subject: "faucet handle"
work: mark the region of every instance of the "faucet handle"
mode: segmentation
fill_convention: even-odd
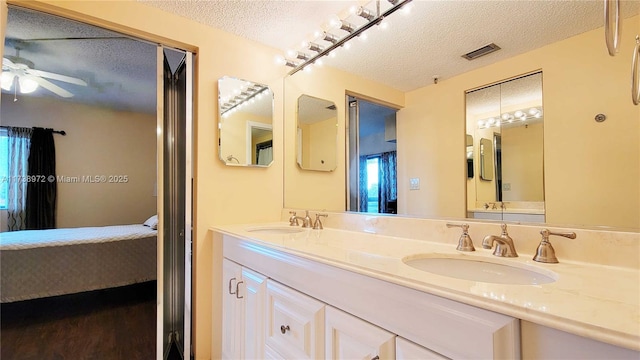
[[[316,216],[315,223],[314,221],[313,229],[320,230],[318,229],[323,229],[323,225],[321,221],[320,222],[320,217],[328,217],[328,214],[323,214],[317,213]]]
[[[289,218],[290,226],[297,226],[299,225],[296,214],[296,211],[289,211],[289,214],[293,215]]]
[[[542,236],[541,241],[536,251],[536,254],[533,258],[534,261],[545,263],[557,263],[559,262],[555,254],[555,250],[549,240],[549,235],[561,236],[573,239],[577,238],[575,232],[552,232],[547,229],[544,229],[539,232]]]
[[[445,223],[448,228],[454,227],[458,227],[462,228],[463,233],[460,237],[456,250],[461,251],[475,251],[472,240],[468,233],[469,225],[465,223],[461,224]]]

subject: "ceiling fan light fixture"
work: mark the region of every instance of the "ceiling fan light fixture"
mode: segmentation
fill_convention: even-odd
[[[7,91],[9,91],[11,88],[13,84],[15,76],[16,75],[9,71],[3,71],[1,75],[0,82],[1,88]]]
[[[39,85],[35,80],[25,77],[19,77],[19,82],[20,92],[24,94],[26,94],[34,92],[39,86]]]

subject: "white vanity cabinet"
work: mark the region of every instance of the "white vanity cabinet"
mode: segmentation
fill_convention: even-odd
[[[265,304],[266,294],[266,277],[227,259],[223,259],[223,314],[222,359],[255,359],[262,358],[264,353]]]
[[[326,306],[326,315],[325,328],[325,359],[339,360],[358,359],[380,359],[391,360],[396,359],[395,343],[396,335],[363,320],[330,306]]]
[[[439,354],[421,346],[401,337],[396,337],[396,360],[447,360],[450,359]]]
[[[520,359],[520,327],[518,319],[450,300],[308,258],[284,252],[277,248],[229,235],[222,234],[224,263],[241,264],[266,277],[264,351],[262,357],[270,359],[338,359],[342,358],[375,359],[413,358],[496,359]],[[244,336],[236,328],[227,325],[239,310],[233,308],[229,301],[223,301],[223,333],[233,336]],[[232,297],[233,283],[227,281],[237,275],[225,265],[225,297]],[[227,348],[243,347],[242,342],[227,339],[223,337],[224,357],[229,358]],[[401,341],[396,355],[396,341],[400,336],[420,346],[413,347]],[[243,349],[235,359],[251,359]],[[244,296],[243,283],[239,285],[240,296]],[[244,320],[243,327],[249,326],[249,320]],[[261,321],[252,319],[257,327]],[[431,357],[423,357],[423,353]]]
[[[266,335],[265,342],[268,358],[287,359],[324,359],[324,338],[325,304],[319,301],[269,279],[267,283],[267,294]]]

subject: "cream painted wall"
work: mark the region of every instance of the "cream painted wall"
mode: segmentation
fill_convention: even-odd
[[[285,187],[284,202],[286,206],[292,208],[323,209],[329,211],[344,211],[347,175],[345,170],[346,142],[346,97],[347,93],[372,100],[376,100],[392,107],[399,108],[404,105],[404,93],[391,88],[354,75],[326,67],[316,67],[311,72],[301,71],[292,76],[285,78],[285,106],[284,110],[285,122]],[[296,164],[296,123],[297,99],[303,94],[327,100],[336,104],[338,129],[337,140],[337,160],[336,169],[331,172],[326,172],[303,170]]]
[[[635,42],[634,37],[640,27],[640,16],[623,20],[620,53],[615,57],[608,56],[602,37],[602,28],[582,34],[438,83],[406,94],[406,107],[398,113],[398,178],[421,177],[421,190],[409,191],[407,182],[398,182],[399,213],[429,217],[465,217],[464,124],[464,91],[537,70],[543,70],[544,142],[546,220],[552,224],[603,225],[618,227],[640,228],[640,107],[633,106],[630,97],[630,59]],[[597,113],[606,113],[608,120],[600,124],[593,120]],[[608,76],[600,76],[604,68]]]
[[[283,85],[282,78],[287,70],[275,64],[274,59],[278,52],[264,46],[159,10],[135,1],[29,1],[13,0],[9,3],[54,13],[154,41],[196,52],[195,70],[194,139],[195,154],[194,161],[194,280],[194,292],[193,309],[195,356],[198,360],[220,357],[221,315],[221,251],[220,242],[213,239],[209,230],[213,225],[246,222],[274,221],[279,219],[282,206],[283,190]],[[217,98],[217,80],[225,75],[246,79],[269,85],[274,92],[274,163],[269,168],[227,167],[219,160],[217,141],[217,103],[207,100]]]
[[[58,228],[142,223],[151,216],[156,214],[156,198],[154,194],[156,179],[156,115],[116,111],[98,107],[81,105],[59,100],[19,96],[15,103],[12,95],[2,94],[2,126],[41,127],[66,130],[67,136],[54,135],[56,150],[56,173],[58,177],[109,176],[127,176],[127,183],[81,183],[58,182],[57,221]]]
[[[220,138],[221,146],[221,154],[222,159],[226,159],[228,155],[232,155],[238,159],[241,164],[247,164],[252,162],[247,157],[252,155],[247,153],[247,130],[248,122],[256,122],[271,125],[273,118],[267,118],[244,112],[238,111],[229,116],[229,117],[222,120],[222,133]],[[234,162],[229,162],[233,164]]]

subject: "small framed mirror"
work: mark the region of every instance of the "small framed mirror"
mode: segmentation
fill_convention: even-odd
[[[269,167],[273,161],[273,93],[266,85],[226,76],[218,79],[219,107],[219,158],[228,166],[246,166]]]
[[[297,153],[296,157],[299,167],[304,170],[327,171],[332,171],[336,169],[337,163],[337,111],[335,103],[330,101],[306,95],[302,95],[298,99],[297,116]]]

